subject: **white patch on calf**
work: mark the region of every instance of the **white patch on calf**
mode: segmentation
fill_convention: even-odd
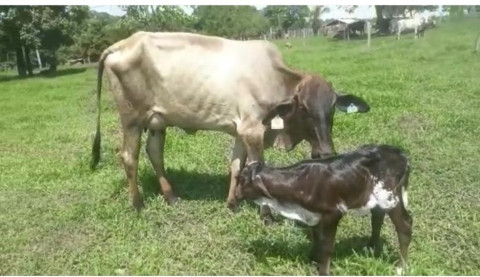
[[[401,190],[402,194],[402,198],[403,202],[405,208],[407,208],[408,204],[408,193],[406,189],[402,186]]]
[[[280,213],[284,217],[302,222],[310,226],[314,226],[318,224],[321,218],[321,214],[309,211],[297,204],[285,203],[281,203],[275,199],[271,199],[264,197],[262,197],[253,201],[259,206],[266,205]]]
[[[374,182],[372,193],[370,194],[368,202],[364,206],[354,209],[350,210],[354,212],[353,214],[357,216],[362,216],[367,215],[370,210],[377,206],[378,206],[382,209],[387,210],[391,209],[397,206],[399,202],[399,198],[395,195],[393,191],[386,189],[382,180],[378,180],[376,177],[372,177],[373,184]],[[337,209],[343,213],[344,213],[348,210],[350,211],[342,201],[337,205]],[[402,189],[403,196],[402,197],[406,196],[406,190],[405,193]]]
[[[377,205],[381,207],[380,208],[388,210],[389,209],[393,208],[398,204],[399,200],[398,196],[395,196],[393,191],[385,189],[383,181],[377,181],[374,185],[373,194],[377,202]],[[374,182],[378,179],[374,178]]]

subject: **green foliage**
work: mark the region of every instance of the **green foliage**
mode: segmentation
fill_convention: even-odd
[[[312,14],[311,23],[313,32],[316,36],[318,33],[319,28],[320,30],[321,24],[321,20],[320,18],[321,14],[329,11],[329,8],[325,6],[315,6],[313,11]]]
[[[268,29],[267,22],[257,10],[252,6],[196,6],[193,13],[194,28],[202,33],[233,38],[258,37]]]
[[[270,25],[282,30],[286,31],[290,28],[303,28],[307,26],[307,20],[310,14],[310,12],[307,6],[298,6],[293,5],[289,6],[266,6],[263,10],[263,14],[269,20]]]
[[[149,31],[180,31],[185,29],[189,24],[190,17],[178,6],[168,6],[164,5],[156,6],[145,6],[147,5],[139,6],[130,5],[128,6],[123,6],[127,14],[126,17],[132,19],[139,24],[133,27],[136,29],[139,25],[142,30]],[[128,25],[134,22],[128,21]]]
[[[465,14],[465,10],[468,14],[473,13],[480,13],[480,6],[470,5],[469,6],[463,5],[445,5],[441,8],[444,12],[448,12],[450,17],[463,17]]]
[[[75,30],[88,16],[88,6],[1,6],[0,11],[2,18],[0,25],[5,40],[4,45],[8,50],[17,50],[17,62],[19,69],[19,74],[23,75],[19,68],[23,65],[22,48],[28,49],[42,48],[53,70],[56,68],[56,52],[62,44],[68,45],[74,43],[71,36]],[[28,56],[28,51],[24,54]],[[29,61],[27,58],[27,68]]]

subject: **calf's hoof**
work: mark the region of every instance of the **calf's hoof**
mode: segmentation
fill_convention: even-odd
[[[378,258],[381,254],[382,250],[382,246],[380,242],[375,242],[369,241],[365,248],[369,249],[367,250],[373,252],[374,257]]]
[[[145,208],[145,206],[143,200],[141,196],[136,196],[138,197],[134,197],[132,201],[132,204],[136,211],[139,212],[144,208]]]
[[[261,217],[262,220],[265,226],[269,226],[273,225],[274,221],[273,215],[269,214],[267,215],[265,215]]]

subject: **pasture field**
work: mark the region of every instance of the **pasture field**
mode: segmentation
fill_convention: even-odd
[[[96,68],[65,68],[54,77],[40,76],[22,80],[14,78],[13,73],[0,76],[0,275],[165,275],[311,275],[317,272],[307,258],[310,247],[306,228],[276,215],[276,224],[266,228],[259,219],[256,206],[242,203],[240,214],[233,215],[226,207],[229,158],[234,139],[226,135],[212,132],[198,132],[194,137],[176,129],[169,129],[165,153],[167,173],[182,201],[176,207],[169,207],[157,195],[156,179],[143,147],[140,156],[139,176],[148,207],[138,215],[131,207],[122,165],[115,152],[121,145],[121,132],[114,103],[106,85],[103,93],[102,136],[102,157],[99,169],[91,173],[89,164],[96,114],[95,96]],[[312,38],[305,44],[300,40],[292,42],[293,49],[285,49],[282,42],[278,42],[288,64],[302,70],[321,73],[338,89],[364,97],[373,107],[368,114],[335,113],[334,142],[339,153],[367,143],[387,143],[403,147],[411,159],[412,169],[409,191],[409,206],[414,222],[408,275],[480,275],[480,129],[480,54],[472,55],[472,44],[480,25],[479,18],[441,24],[437,29],[427,31],[423,39],[414,40],[412,34],[405,35],[397,42],[393,36],[374,38],[369,51],[364,40],[330,41],[324,38]],[[394,275],[394,263],[399,257],[396,235],[388,216],[382,231],[384,246],[382,256],[377,258],[363,248],[370,234],[370,218],[347,215],[340,223],[331,274],[342,275]],[[269,149],[265,158],[270,164],[287,165],[308,156],[308,146],[304,142],[291,153]]]

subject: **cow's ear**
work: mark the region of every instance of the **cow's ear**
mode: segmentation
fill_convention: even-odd
[[[270,111],[269,112],[263,120],[263,124],[267,124],[277,115],[283,118],[288,117],[295,112],[296,109],[298,105],[298,96],[296,93],[293,97],[279,104]]]
[[[348,94],[338,94],[337,92],[336,101],[336,108],[344,112],[355,112],[364,113],[369,111],[370,107],[366,101],[359,97],[354,95]]]

